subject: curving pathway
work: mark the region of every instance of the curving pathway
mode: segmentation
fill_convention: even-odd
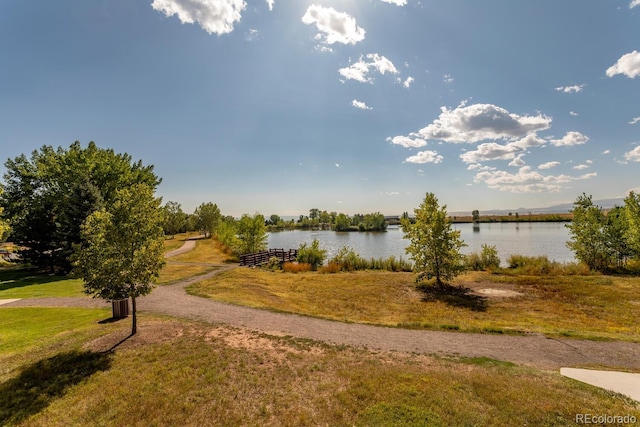
[[[158,313],[212,323],[219,323],[242,327],[267,334],[312,339],[334,344],[362,347],[372,350],[405,352],[473,357],[487,357],[547,369],[557,369],[568,366],[591,366],[595,365],[640,370],[640,343],[552,339],[536,334],[525,336],[513,336],[401,329],[360,324],[345,323],[290,314],[285,314],[227,304],[186,294],[185,288],[191,284],[214,276],[232,267],[219,265],[220,269],[168,286],[159,286],[150,295],[138,299],[138,310]],[[110,307],[104,301],[87,298],[43,298],[22,300],[6,304],[2,307],[39,306]]]

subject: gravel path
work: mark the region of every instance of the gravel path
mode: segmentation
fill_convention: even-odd
[[[541,335],[515,336],[415,330],[346,323],[280,313],[227,304],[189,295],[185,292],[185,288],[191,284],[211,277],[231,267],[222,266],[217,270],[192,278],[170,286],[159,286],[150,295],[138,299],[138,310],[164,314],[212,323],[222,323],[274,335],[290,336],[377,350],[474,357],[485,357],[548,369],[557,369],[568,366],[584,366],[593,365],[640,370],[640,344],[624,342],[605,342],[578,340],[566,340],[547,338]],[[88,298],[36,298],[17,301],[0,307],[38,306],[111,307],[102,301]]]

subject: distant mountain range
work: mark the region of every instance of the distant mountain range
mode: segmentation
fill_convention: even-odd
[[[542,214],[547,213],[551,214],[556,213],[567,213],[573,209],[573,203],[566,203],[540,208],[520,208],[508,210],[509,209],[480,210],[480,215],[507,215],[510,211],[511,213],[526,214],[530,213],[535,214]],[[615,198],[611,199],[593,200],[594,204],[604,209],[610,209],[617,205],[618,206],[624,205],[624,198]],[[458,212],[452,212],[448,215],[458,215],[456,216],[470,215],[470,212],[466,211],[462,211]]]

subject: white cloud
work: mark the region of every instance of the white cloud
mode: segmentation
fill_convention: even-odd
[[[582,91],[585,85],[586,84],[581,84],[583,85],[564,86],[558,87],[555,88],[556,91],[560,91],[566,93],[578,93]]]
[[[348,80],[355,80],[364,83],[372,83],[374,79],[368,74],[374,70],[383,75],[386,73],[395,74],[399,73],[393,63],[387,58],[376,53],[366,54],[366,61],[365,56],[361,56],[357,62],[352,64],[348,67],[342,68],[337,71]]]
[[[509,160],[515,158],[515,152],[519,150],[518,147],[509,144],[505,145],[501,145],[493,142],[479,144],[476,150],[466,152],[460,155],[461,160],[467,164],[474,163],[478,163],[483,161],[498,160]]]
[[[636,117],[632,119],[632,120],[628,123],[632,125],[637,123],[640,122],[640,117]],[[637,0],[639,1],[640,1],[640,0]]]
[[[356,108],[364,110],[372,110],[372,108],[368,106],[367,106],[365,102],[359,101],[354,99],[352,102],[352,105]]]
[[[589,139],[587,136],[575,131],[570,131],[561,139],[551,139],[550,141],[555,147],[562,146],[567,146],[580,145],[586,143]]]
[[[621,56],[615,64],[606,70],[606,74],[608,77],[612,77],[618,74],[623,74],[630,78],[634,78],[640,75],[640,52],[634,50],[634,51]]]
[[[392,143],[392,144],[399,145],[406,148],[417,148],[422,147],[427,145],[427,142],[425,140],[418,138],[412,138],[404,136],[397,136],[393,138],[389,137],[385,140]]]
[[[275,0],[266,0],[266,1],[268,5],[269,10],[272,11],[273,9]]]
[[[442,163],[443,157],[434,151],[426,150],[428,151],[423,151],[419,152],[415,155],[407,158],[405,161],[411,163],[423,164],[426,163]]]
[[[550,169],[554,167],[559,166],[561,163],[557,161],[551,161],[542,164],[538,166],[538,169],[544,169],[542,170]]]
[[[639,145],[632,150],[626,153],[625,153],[624,157],[627,161],[640,162],[640,145]]]
[[[538,131],[548,129],[552,120],[551,118],[540,114],[533,116],[522,116],[511,113],[505,109],[491,104],[476,104],[467,106],[463,103],[454,109],[442,107],[440,116],[427,126],[412,135],[427,139],[441,140],[446,142],[459,143],[465,142],[472,143],[489,140],[521,138]]]
[[[302,18],[302,22],[308,25],[315,24],[319,33],[314,37],[322,43],[331,45],[335,43],[350,44],[352,45],[364,39],[366,31],[362,28],[357,26],[355,19],[346,13],[337,11],[331,7],[327,8],[316,4],[310,5]]]
[[[522,158],[524,155],[524,153],[517,155],[508,165],[510,166],[517,167],[525,166],[524,165],[526,164],[524,160],[522,160]]]
[[[240,21],[241,17],[241,12],[246,8],[246,4],[244,0],[154,0],[151,5],[153,9],[162,12],[168,17],[176,15],[182,23],[187,23],[192,24],[197,23],[206,31],[210,34],[214,33],[220,35],[232,32],[234,29],[234,24]]]
[[[340,164],[336,163],[335,162],[335,166],[338,168],[342,167],[341,166]]]
[[[484,183],[490,188],[508,192],[519,193],[558,192],[563,188],[562,184],[577,180],[589,179],[598,175],[593,173],[578,176],[560,175],[544,175],[539,172],[533,170],[528,166],[523,166],[514,174],[504,171],[497,170],[493,171],[483,171],[476,174],[473,180],[478,183]]]
[[[402,83],[405,88],[409,88],[414,81],[414,78],[410,76]]]
[[[448,84],[449,84],[454,82],[454,78],[449,74],[444,74],[443,77],[443,81]]]
[[[585,164],[578,164],[580,165],[573,166],[573,168],[571,169],[577,170],[581,170],[588,169],[589,167],[589,165]]]
[[[404,6],[407,4],[407,0],[380,0],[383,2],[396,5],[397,6]],[[635,0],[637,1],[639,0]]]
[[[535,133],[530,133],[524,137],[509,144],[516,147],[526,149],[524,148],[543,146],[548,142],[542,138],[538,137]]]
[[[570,115],[575,117],[579,115],[579,114],[573,111],[570,111],[569,113]]]
[[[386,192],[385,194],[389,196],[395,196],[400,195],[400,192],[394,191],[390,191],[392,192]]]
[[[640,5],[640,0],[632,0],[630,4],[629,3],[629,7],[630,9]]]
[[[607,149],[608,150],[605,150],[601,153],[604,155],[610,154],[611,151]]]

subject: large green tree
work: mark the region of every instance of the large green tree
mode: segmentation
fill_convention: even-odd
[[[625,217],[627,228],[625,235],[626,235],[627,241],[636,257],[640,256],[640,195],[633,192],[630,192],[627,198],[625,198]]]
[[[601,207],[594,205],[591,197],[584,193],[576,199],[572,210],[573,218],[571,223],[564,225],[569,229],[570,239],[567,243],[567,247],[574,252],[576,259],[586,264],[591,270],[602,271],[607,268],[611,258],[607,242],[607,236],[605,231],[606,217]]]
[[[220,210],[216,204],[210,202],[204,203],[197,207],[194,213],[199,228],[205,235],[205,237],[211,237],[216,230],[221,218]]]
[[[436,196],[432,193],[427,193],[419,208],[415,209],[415,223],[405,217],[400,220],[405,239],[411,240],[406,250],[414,263],[414,270],[417,274],[417,282],[426,278],[435,277],[437,285],[442,288],[444,284],[457,276],[464,268],[464,257],[459,250],[466,245],[460,238],[460,231],[452,229],[452,225],[447,215],[446,206],[440,207]]]
[[[265,225],[264,215],[258,214],[251,216],[244,214],[236,224],[237,235],[239,242],[239,253],[254,253],[266,249],[267,245],[267,229]]]
[[[102,149],[91,141],[85,149],[78,141],[68,148],[45,146],[33,152],[29,158],[24,154],[5,162],[6,171],[4,175],[5,191],[0,197],[0,207],[5,209],[4,215],[12,228],[12,240],[27,249],[21,253],[23,260],[39,267],[48,267],[51,271],[65,273],[71,270],[70,256],[74,246],[80,243],[80,226],[89,214],[113,203],[118,190],[137,183],[143,183],[155,190],[160,181],[153,171],[153,166],[144,166],[141,161],[134,162],[130,154],[116,154],[112,149]]]
[[[137,332],[137,321],[136,298],[150,293],[164,263],[164,254],[162,221],[163,215],[159,208],[160,200],[154,197],[153,190],[147,184],[137,184],[117,191],[114,202],[109,208],[98,210],[89,215],[82,226],[83,243],[75,258],[75,273],[84,280],[85,293],[111,301],[132,298],[132,335]]]
[[[8,222],[4,219],[3,210],[2,206],[1,208],[0,206],[0,241],[3,241],[10,229]],[[3,192],[3,188],[1,184],[0,186],[0,196],[1,196]]]
[[[169,201],[162,207],[163,217],[163,227],[165,235],[171,235],[172,239],[186,224],[187,217],[179,203],[173,201]]]

